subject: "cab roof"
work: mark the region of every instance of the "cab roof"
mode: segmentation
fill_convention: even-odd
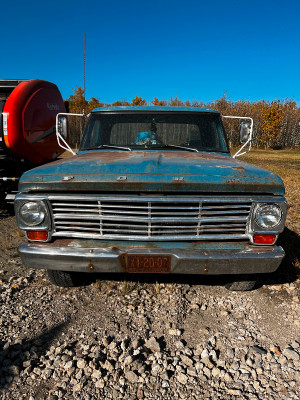
[[[200,112],[219,114],[219,112],[215,110],[207,108],[192,107],[158,106],[113,106],[109,107],[102,107],[94,109],[92,112],[115,112],[119,111],[134,112],[138,111],[151,112],[191,112],[202,113]]]

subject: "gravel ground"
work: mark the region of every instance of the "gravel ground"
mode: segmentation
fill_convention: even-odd
[[[250,292],[229,292],[223,286],[224,280],[198,277],[156,277],[134,276],[127,278],[120,276],[112,276],[103,280],[99,279],[79,288],[59,288],[50,284],[45,272],[24,269],[19,259],[16,248],[21,239],[13,217],[3,215],[0,224],[1,237],[0,262],[0,395],[2,399],[190,399],[300,399],[300,302],[299,280],[289,269],[289,259],[284,263],[285,272],[264,280],[258,289]]]

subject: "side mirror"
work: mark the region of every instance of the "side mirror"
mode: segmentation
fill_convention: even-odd
[[[67,117],[65,116],[59,116],[58,119],[57,129],[59,134],[66,140],[67,138]]]
[[[70,124],[69,122],[68,124],[68,116],[74,116],[78,117],[79,116],[82,120],[83,114],[69,113],[58,113],[56,116],[56,133],[57,141],[60,147],[65,150],[73,154],[73,155],[77,155],[76,154],[70,146],[69,142],[68,131],[73,129],[72,128],[72,120]]]
[[[242,122],[240,125],[240,143],[243,144],[247,142],[250,136],[251,132],[251,123],[249,122]]]

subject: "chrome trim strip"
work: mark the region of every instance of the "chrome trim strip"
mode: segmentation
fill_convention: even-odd
[[[248,234],[237,234],[223,235],[219,234],[207,235],[202,234],[198,236],[194,235],[175,235],[153,236],[149,237],[147,234],[143,235],[118,235],[108,235],[106,234],[102,236],[94,234],[90,234],[77,232],[75,233],[71,231],[65,231],[61,232],[54,232],[52,236],[55,237],[65,237],[76,238],[91,239],[120,240],[133,241],[138,240],[145,241],[143,240],[166,241],[168,240],[173,241],[186,241],[195,240],[199,241],[212,240],[218,240],[222,241],[227,240],[249,240],[250,238]]]
[[[83,194],[73,194],[69,193],[71,194],[55,195],[50,194],[42,197],[46,198],[51,201],[60,200],[67,200],[72,199],[76,201],[79,200],[86,201],[91,200],[102,201],[100,200],[120,201],[129,202],[133,200],[139,202],[143,202],[148,203],[148,201],[168,202],[172,201],[181,202],[195,202],[199,201],[208,202],[212,202],[218,200],[218,202],[230,203],[231,202],[236,204],[237,203],[245,202],[252,203],[253,200],[268,202],[280,202],[280,200],[276,200],[270,196],[271,197],[266,197],[261,195],[235,196],[230,195],[219,196],[217,193],[215,196],[207,195],[203,195],[195,196],[194,194],[190,195],[156,195],[150,194],[146,196],[134,194],[130,195],[113,195]],[[281,200],[281,197],[277,198]]]
[[[201,195],[193,197],[195,195],[165,195],[167,196],[150,194],[146,196],[140,196],[135,194],[129,195],[113,195],[83,194],[75,194],[69,193],[56,195],[50,194],[44,194],[18,193],[15,199],[22,200],[20,199],[31,200],[47,200],[51,201],[60,200],[68,200],[72,199],[76,201],[79,200],[85,201],[96,200],[94,201],[102,200],[119,201],[121,200],[126,202],[135,199],[142,202],[154,201],[167,202],[173,201],[180,202],[193,202],[197,201],[210,202],[216,201],[221,202],[235,203],[246,202],[251,203],[254,201],[277,203],[286,202],[284,197],[257,195],[240,196],[224,195],[219,197],[217,194],[215,196],[207,195]]]

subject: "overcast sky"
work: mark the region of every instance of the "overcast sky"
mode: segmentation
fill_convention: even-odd
[[[201,100],[205,102],[219,98],[224,94],[233,100],[245,99],[253,101],[260,99],[270,100],[292,98],[300,104],[300,1],[258,0],[246,1],[241,0],[179,1],[103,1],[53,0],[48,2],[16,0],[1,2],[1,33],[0,78],[36,78],[48,80],[57,84],[64,98],[68,98],[76,86],[83,86],[83,37],[86,32],[86,97],[94,96],[107,103],[122,99],[131,100],[136,94],[150,101],[156,96],[161,100],[177,96],[183,100]]]

